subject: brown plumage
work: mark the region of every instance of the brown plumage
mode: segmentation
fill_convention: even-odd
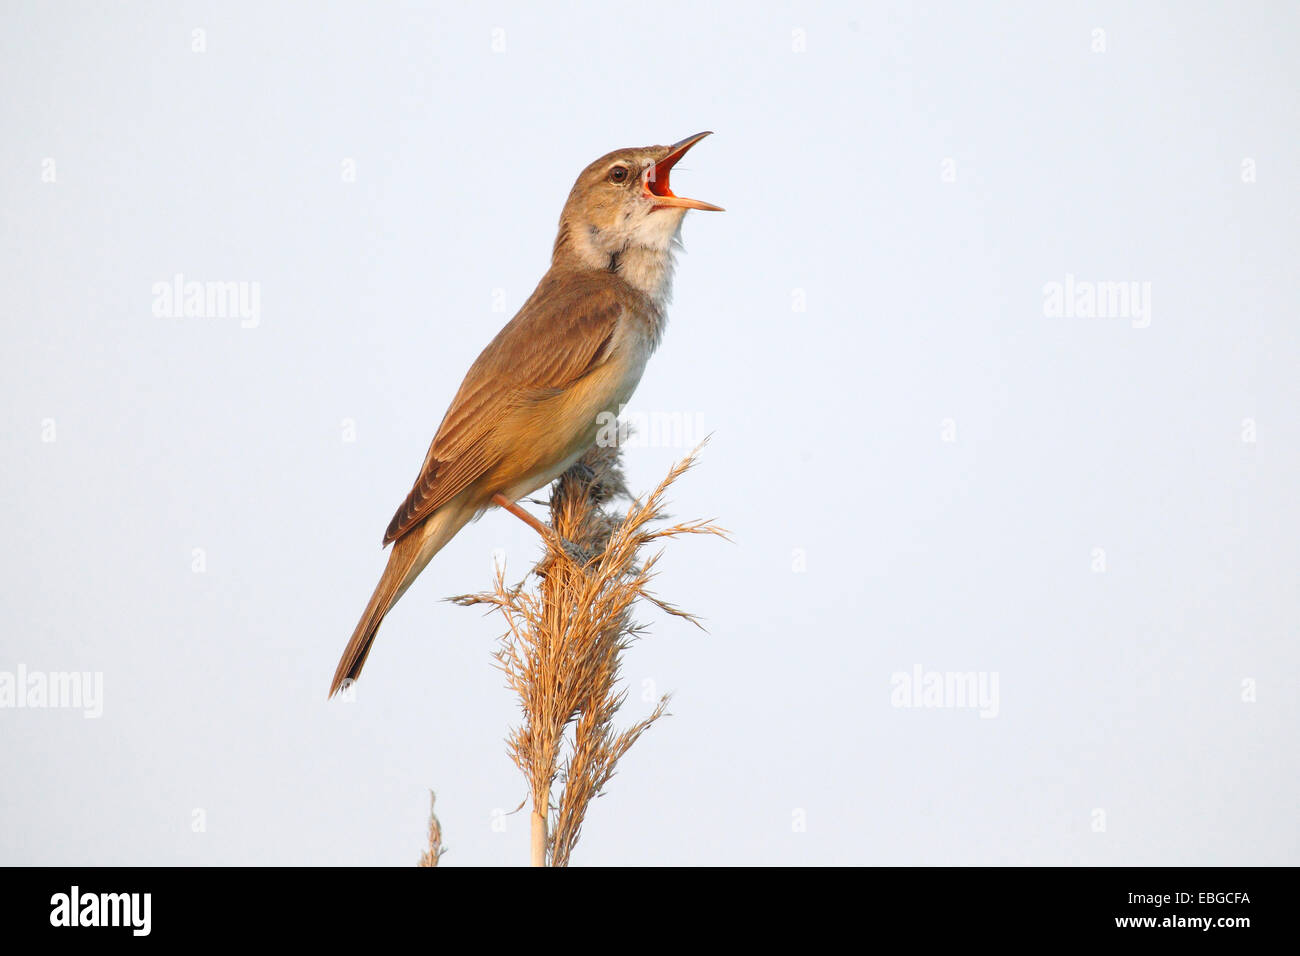
[[[719,209],[709,204],[673,195],[667,183],[672,166],[704,133],[676,144],[614,151],[587,167],[575,183],[562,214],[551,266],[530,298],[473,363],[438,429],[412,489],[387,528],[383,544],[394,544],[388,564],[341,658],[329,694],[359,676],[384,617],[437,552],[498,495],[511,504],[557,478],[595,442],[603,411],[615,414],[628,401],[661,334],[671,284],[672,246],[686,209]]]

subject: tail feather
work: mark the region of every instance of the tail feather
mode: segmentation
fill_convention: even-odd
[[[396,543],[384,572],[367,605],[338,664],[330,690],[331,697],[342,687],[344,681],[358,679],[374,641],[380,624],[414,577],[410,573],[419,549],[411,547],[417,542],[404,540]]]
[[[445,506],[394,543],[387,566],[366,607],[338,664],[329,693],[331,697],[341,689],[345,681],[357,679],[371,650],[379,627],[387,613],[403,595],[430,560],[466,523],[470,515],[459,508]]]

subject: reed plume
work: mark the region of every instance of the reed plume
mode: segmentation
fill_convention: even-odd
[[[678,464],[644,501],[634,500],[626,487],[618,446],[596,446],[554,483],[549,503],[550,527],[545,554],[528,579],[513,587],[505,585],[504,570],[498,566],[493,591],[452,599],[461,605],[484,604],[501,611],[508,626],[494,658],[519,699],[523,721],[507,735],[508,754],[528,781],[531,803],[531,864],[568,866],[589,805],[614,776],[618,762],[642,734],[665,714],[670,695],[663,694],[649,715],[620,731],[614,721],[627,693],[619,688],[621,654],[645,632],[630,616],[638,598],[700,626],[695,616],[660,599],[648,590],[663,549],[642,560],[643,549],[685,534],[727,535],[725,531],[706,519],[653,528],[664,518],[667,489],[695,462],[699,447]],[[617,514],[612,504],[622,498],[630,502],[625,513]]]
[[[442,836],[441,825],[435,812],[436,794],[430,789],[430,816],[428,840],[428,845],[417,864],[420,867],[437,867],[442,856],[446,851],[446,847],[442,843]]]

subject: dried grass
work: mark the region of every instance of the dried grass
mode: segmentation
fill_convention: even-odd
[[[431,789],[430,794],[430,816],[428,840],[428,847],[421,856],[417,866],[422,867],[437,867],[441,858],[446,851],[446,847],[441,843],[441,825],[435,812],[436,794]]]
[[[644,501],[633,500],[625,484],[618,447],[595,447],[552,486],[547,552],[530,579],[508,588],[498,567],[493,591],[452,599],[463,605],[483,604],[500,610],[509,627],[495,656],[509,686],[519,697],[523,721],[506,737],[509,755],[528,781],[532,804],[534,865],[568,866],[590,803],[614,776],[618,762],[644,731],[665,714],[670,696],[662,696],[650,714],[622,731],[613,723],[627,693],[619,688],[621,654],[645,631],[630,618],[634,603],[639,599],[700,626],[696,617],[660,599],[648,590],[663,549],[641,561],[642,550],[685,534],[727,535],[711,521],[692,521],[652,528],[665,517],[665,497],[670,486],[695,463],[699,447],[678,464]],[[625,514],[615,514],[611,504],[621,498],[632,501]],[[575,547],[566,549],[556,536]]]

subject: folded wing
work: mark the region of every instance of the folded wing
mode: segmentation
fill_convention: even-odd
[[[607,359],[611,341],[629,302],[630,290],[609,275],[596,273],[591,275],[569,274],[561,279],[548,275],[521,310],[487,346],[469,370],[439,428],[412,489],[386,529],[384,545],[397,540],[491,469],[504,451],[498,427],[515,406],[563,391],[598,367]]]

